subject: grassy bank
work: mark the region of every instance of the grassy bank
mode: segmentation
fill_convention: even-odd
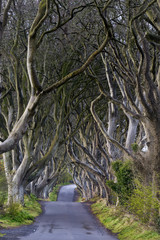
[[[133,216],[128,214],[120,208],[106,206],[106,204],[105,200],[100,199],[91,205],[92,212],[97,216],[100,221],[106,228],[111,230],[112,232],[117,234],[119,240],[160,240],[160,234],[159,234],[153,229],[144,225],[139,221],[134,218]]]
[[[57,201],[58,194],[59,190],[62,185],[60,184],[56,185],[53,189],[53,190],[49,195],[49,200],[52,201]]]
[[[0,226],[5,228],[10,227],[15,227],[23,225],[31,224],[34,220],[34,218],[38,216],[42,211],[41,209],[41,205],[37,202],[37,200],[34,196],[30,195],[32,196],[25,196],[25,206],[23,207],[19,204],[14,204],[8,208],[5,209],[0,212]]]

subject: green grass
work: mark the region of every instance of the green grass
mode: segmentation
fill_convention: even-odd
[[[14,204],[8,208],[2,213],[0,215],[0,226],[5,228],[10,227],[15,227],[23,225],[31,224],[34,220],[34,218],[38,216],[42,211],[41,209],[41,205],[37,202],[37,200],[34,196],[30,195],[32,196],[25,196],[25,206],[23,207],[19,204]]]
[[[6,235],[7,234],[1,234],[0,232],[0,237],[2,237]]]
[[[57,201],[58,193],[61,186],[59,183],[58,185],[56,185],[53,189],[53,190],[49,195],[49,200],[52,201]]]
[[[133,216],[126,213],[122,208],[118,207],[119,208],[106,206],[106,204],[105,200],[99,200],[97,201],[91,205],[92,211],[99,219],[102,224],[108,229],[110,229],[112,232],[117,234],[119,239],[122,240],[160,240],[160,234],[150,227],[146,226],[137,220],[135,220]]]

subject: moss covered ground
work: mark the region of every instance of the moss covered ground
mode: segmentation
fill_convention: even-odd
[[[0,213],[0,227],[6,228],[11,227],[15,227],[23,225],[31,224],[34,220],[35,216],[36,217],[42,212],[41,207],[36,198],[37,197],[31,196],[25,196],[25,204],[23,208],[20,204],[14,204],[8,208],[4,209]]]
[[[100,199],[90,205],[93,213],[97,216],[100,221],[106,228],[110,230],[114,233],[117,234],[118,239],[121,240],[160,240],[160,235],[154,228],[147,226],[143,224],[139,221],[135,219],[133,215],[127,214],[122,208],[118,207],[114,207],[108,206],[107,207],[106,202],[104,199]]]

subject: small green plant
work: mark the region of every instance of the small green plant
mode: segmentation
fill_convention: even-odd
[[[15,216],[21,211],[22,211],[23,208],[22,205],[21,205],[18,203],[13,203],[6,208],[6,213],[9,215],[14,217]]]
[[[130,161],[127,161],[123,162],[119,160],[118,160],[112,163],[112,165],[113,170],[114,170],[117,181],[118,182],[115,182],[111,180],[107,181],[107,185],[118,195],[120,203],[123,204],[129,199],[129,196],[131,196],[134,186],[134,182],[133,180],[134,178],[132,169],[132,165]]]
[[[31,202],[34,202],[38,200],[36,196],[34,194],[30,194],[29,197]]]
[[[133,143],[132,145],[131,143],[131,147],[134,152],[138,152],[139,148],[138,144],[137,143]]]
[[[0,225],[4,227],[10,227],[19,226],[25,224],[29,224],[33,222],[34,218],[40,214],[41,212],[41,207],[39,203],[37,202],[37,198],[33,195],[29,196],[25,196],[24,201],[24,206],[18,203],[14,203],[7,207],[6,208],[4,212],[0,216],[0,220],[1,224]]]
[[[144,223],[152,223],[155,225],[159,225],[159,213],[160,205],[159,201],[156,196],[158,192],[157,193],[153,192],[152,186],[145,186],[142,184],[137,180],[136,179],[135,184],[136,186],[132,194],[129,199],[128,203],[128,207],[130,211],[134,214],[139,217],[140,220]]]
[[[7,234],[1,234],[0,232],[0,237],[2,237],[6,235]]]
[[[49,195],[49,200],[52,201],[57,201],[57,195],[58,197],[59,188],[62,186],[59,184],[57,185],[53,188],[53,190]]]
[[[22,223],[25,221],[23,220],[33,220],[33,216],[32,216],[24,210],[24,209],[21,204],[17,203],[12,203],[6,210],[6,212],[5,217],[9,217],[12,221],[14,221]]]

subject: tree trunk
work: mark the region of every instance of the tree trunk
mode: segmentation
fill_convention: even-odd
[[[10,205],[14,203],[18,203],[22,205],[24,205],[24,188],[22,184],[21,183],[20,185],[18,181],[13,181],[9,183],[8,184],[8,200],[7,204]]]
[[[128,129],[127,136],[125,147],[130,150],[131,150],[132,145],[135,141],[137,130],[137,128],[139,121],[130,116],[130,118],[128,115],[129,123]]]
[[[146,165],[145,174],[146,174],[145,178],[146,184],[151,183],[158,188],[159,188],[160,184],[160,179],[159,175],[160,171],[160,132],[160,126],[159,121],[150,121],[147,118],[143,124],[144,130],[146,135],[147,141],[148,150],[144,153],[145,157],[145,167]]]
[[[19,203],[23,205],[24,203],[24,194],[25,178],[25,174],[27,170],[29,165],[30,165],[31,159],[29,156],[29,152],[27,151],[26,150],[23,159],[23,160],[19,166],[14,167],[14,161],[12,152],[8,152],[3,154],[4,165],[6,178],[7,179],[8,189],[8,203],[9,205],[13,203]]]
[[[23,205],[24,203],[24,189],[23,185],[20,180],[19,175],[15,175],[12,170],[11,163],[12,165],[12,156],[11,152],[6,152],[8,153],[3,154],[4,163],[5,171],[8,187],[8,200],[7,204],[10,205],[13,203],[19,203]]]

